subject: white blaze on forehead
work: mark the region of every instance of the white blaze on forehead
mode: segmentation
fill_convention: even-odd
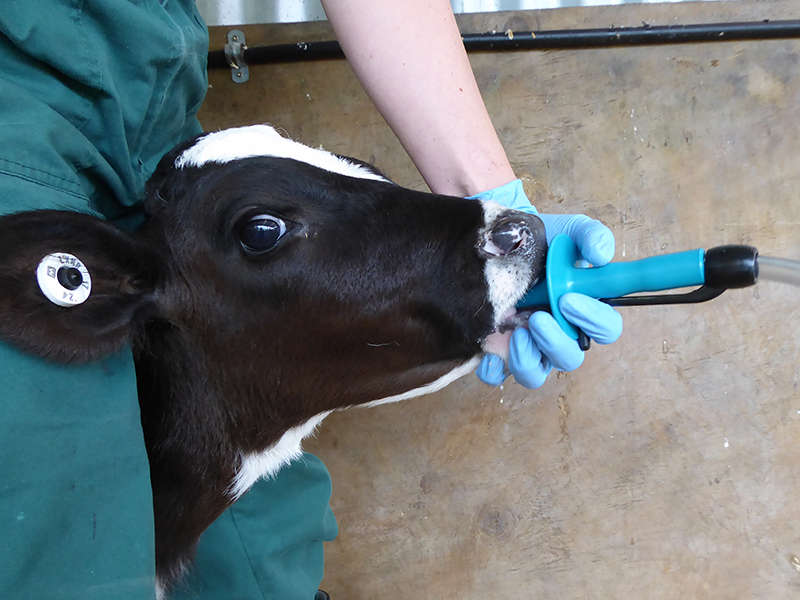
[[[388,180],[360,165],[321,149],[312,148],[283,137],[273,128],[267,125],[255,125],[246,127],[228,129],[208,134],[199,139],[195,144],[183,152],[175,161],[175,168],[198,167],[210,162],[225,163],[241,159],[262,156],[268,156],[293,159],[335,173],[352,177],[382,181]]]

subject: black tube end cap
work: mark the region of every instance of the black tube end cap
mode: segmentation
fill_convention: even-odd
[[[709,286],[722,289],[744,288],[756,284],[758,277],[758,252],[756,248],[743,245],[728,245],[712,248],[706,251],[705,258],[705,283]]]

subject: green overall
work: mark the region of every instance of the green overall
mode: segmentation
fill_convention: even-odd
[[[92,212],[130,228],[142,220],[139,207],[145,182],[164,152],[202,129],[194,116],[206,92],[207,31],[190,0],[0,0],[0,214],[43,207]],[[96,363],[76,367],[51,364],[0,345],[0,598],[19,600],[151,600],[155,597],[152,501],[130,349]],[[179,598],[312,600],[322,576],[322,542],[335,538],[337,526],[328,506],[331,481],[322,462],[308,455],[269,481],[260,482],[206,532],[198,549],[197,568],[174,594]]]

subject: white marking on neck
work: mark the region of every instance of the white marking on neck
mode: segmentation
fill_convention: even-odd
[[[157,575],[155,588],[156,596],[156,600],[168,600],[170,596],[170,588]],[[190,561],[184,560],[178,567],[178,574],[172,581],[172,586],[174,586],[184,579],[188,573],[190,568]]]
[[[242,463],[228,491],[232,501],[236,501],[251,487],[260,479],[270,477],[302,455],[302,449],[301,444],[303,439],[313,434],[316,429],[320,424],[332,411],[326,411],[315,416],[303,423],[286,431],[274,445],[262,452],[249,454],[242,457]]]
[[[467,362],[451,371],[445,375],[430,383],[404,393],[369,402],[358,406],[368,408],[396,402],[436,392],[442,389],[454,381],[475,370],[480,361],[480,356],[471,359]]]
[[[304,423],[288,430],[273,446],[262,452],[242,456],[242,463],[228,491],[233,503],[260,479],[272,476],[302,455],[302,440],[312,434],[320,424],[332,411],[328,411],[313,417]],[[360,406],[371,407],[400,401],[435,392],[443,388],[459,378],[473,371],[480,361],[480,357],[475,357],[433,382],[401,394],[370,402]]]
[[[198,167],[210,162],[225,163],[241,159],[262,156],[269,156],[287,158],[303,162],[321,169],[347,176],[380,181],[388,181],[383,177],[360,165],[321,149],[312,148],[283,137],[270,125],[254,125],[245,127],[233,128],[207,134],[180,155],[175,162],[175,167],[180,169],[187,166]]]

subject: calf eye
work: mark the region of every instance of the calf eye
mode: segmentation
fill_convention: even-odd
[[[264,252],[274,248],[287,231],[287,226],[285,222],[279,218],[269,215],[263,214],[251,217],[242,223],[238,233],[240,243],[245,250],[251,252]]]

